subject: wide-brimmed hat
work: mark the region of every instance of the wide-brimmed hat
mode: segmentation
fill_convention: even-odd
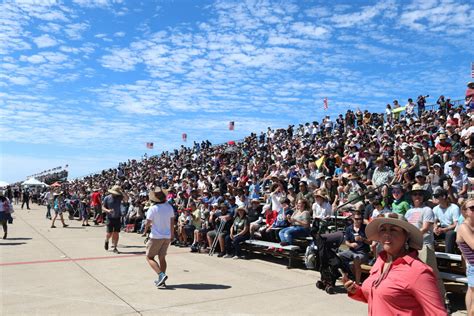
[[[110,190],[109,188],[108,192],[114,195],[122,195],[124,194],[121,187],[119,185],[114,185]]]
[[[328,196],[327,191],[324,189],[318,189],[314,191],[313,194],[316,197],[320,197],[327,201],[331,200],[330,199]]]
[[[417,183],[413,185],[411,190],[408,193],[411,195],[416,192],[422,192],[424,196],[425,200],[428,196],[428,192],[427,190],[423,188],[423,186]]]
[[[393,225],[400,227],[406,231],[408,235],[408,243],[410,247],[414,249],[421,250],[423,245],[423,236],[421,232],[418,228],[407,221],[402,215],[394,213],[386,213],[382,215],[384,217],[378,217],[372,220],[367,226],[365,230],[368,240],[374,240],[379,241],[379,227],[384,224],[388,224]]]
[[[440,139],[438,140],[443,140],[447,138],[446,134],[440,134],[438,138]]]
[[[95,191],[99,191],[101,190],[97,187],[93,187],[92,190],[92,191],[97,192]]]
[[[149,200],[153,202],[161,204],[162,203],[166,202],[166,199],[167,191],[162,189],[163,188],[156,187],[153,192],[152,190],[149,194]]]

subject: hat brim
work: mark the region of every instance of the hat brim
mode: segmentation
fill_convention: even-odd
[[[394,218],[375,218],[368,224],[365,231],[368,239],[371,240],[380,241],[379,234],[379,227],[384,224],[388,224],[400,227],[405,230],[408,234],[409,238],[409,246],[414,249],[421,250],[423,245],[423,236],[420,230],[416,227],[410,223],[406,221]]]
[[[115,190],[109,189],[108,192],[114,195],[123,195],[123,192]]]
[[[156,203],[162,203],[166,202],[166,199],[167,191],[164,190],[156,192],[154,191],[153,191],[149,193],[149,200]],[[163,194],[160,194],[161,193]]]

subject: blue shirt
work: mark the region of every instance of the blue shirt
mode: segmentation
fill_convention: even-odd
[[[456,220],[457,222],[460,216],[460,211],[459,207],[455,204],[451,203],[448,207],[444,209],[439,205],[438,205],[432,209],[435,215],[435,220],[439,220],[441,227],[446,227],[452,225]]]

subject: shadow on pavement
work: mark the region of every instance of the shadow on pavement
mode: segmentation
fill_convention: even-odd
[[[118,247],[123,248],[143,248],[147,247],[145,245],[141,246],[135,245],[120,245],[120,243]]]
[[[27,237],[18,237],[16,238],[8,238],[8,240],[15,240],[13,241],[22,240],[30,240],[33,238]]]
[[[219,290],[219,289],[223,290],[231,288],[231,286],[219,284],[218,284],[196,283],[198,284],[184,284],[168,285],[164,287],[158,289],[165,289],[172,290],[179,289],[200,290]]]
[[[10,242],[4,243],[0,242],[0,246],[12,246],[26,244],[26,242]]]
[[[143,255],[147,253],[144,251],[120,251],[119,249],[119,254],[128,254]]]

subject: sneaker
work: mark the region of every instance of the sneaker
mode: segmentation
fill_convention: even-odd
[[[63,227],[65,228],[69,226],[68,224],[64,224]]]
[[[236,260],[241,258],[238,256],[234,256],[233,255],[232,259]]]
[[[86,224],[85,226],[92,226],[90,224]]]
[[[217,257],[223,257],[226,255],[224,254],[226,253],[222,252],[218,254]]]
[[[223,257],[226,258],[233,258],[233,256],[229,254],[227,254]]]
[[[157,280],[154,281],[154,282],[157,287],[160,286],[165,283],[165,282],[168,278],[168,276],[167,275],[163,273],[164,274],[160,274]]]
[[[52,225],[51,228],[56,228],[56,226]]]
[[[107,250],[109,249],[109,242],[107,241],[105,241],[104,245],[104,249]]]
[[[87,225],[83,224],[82,224],[83,227]]]
[[[113,249],[113,253],[118,254],[119,254],[119,252],[117,248],[115,246]]]

